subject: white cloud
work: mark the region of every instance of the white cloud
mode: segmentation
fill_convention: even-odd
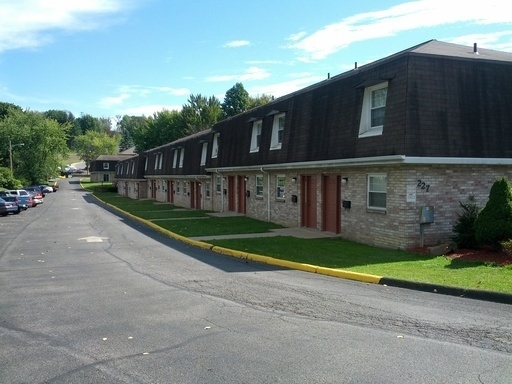
[[[229,75],[215,76],[211,76],[206,79],[206,81],[211,82],[216,82],[239,81],[241,82],[246,81],[261,80],[270,77],[270,73],[263,69],[256,67],[251,67],[247,69],[246,73],[240,74]]]
[[[177,106],[173,105],[155,104],[150,105],[142,105],[121,110],[117,115],[141,116],[143,115],[147,117],[152,116],[155,112],[160,112],[165,109],[170,111],[173,110],[181,111],[182,107],[181,105]]]
[[[250,45],[250,42],[246,40],[236,40],[224,44],[223,47],[228,48],[236,48]]]
[[[346,18],[338,23],[332,24],[306,37],[300,34],[294,35],[288,40],[296,41],[286,47],[300,51],[299,61],[308,62],[323,59],[356,42],[396,35],[400,32],[422,28],[429,28],[447,24],[466,23],[473,23],[483,25],[502,23],[511,24],[510,14],[503,11],[503,0],[487,0],[484,5],[478,2],[468,1],[463,4],[442,0],[420,0],[405,3],[391,7],[385,10],[360,14]]]
[[[120,115],[140,115],[151,116],[154,112],[158,112],[163,109],[174,110],[181,110],[181,106],[171,105],[161,103],[162,100],[166,100],[170,97],[179,97],[191,94],[188,88],[175,88],[164,86],[151,86],[129,85],[122,85],[117,88],[114,96],[110,96],[104,97],[98,102],[98,106],[102,109],[107,110],[111,116]]]
[[[461,36],[454,38],[449,38],[445,40],[457,44],[465,45],[470,46],[474,44],[472,43],[477,43],[479,47],[484,48],[497,50],[504,51],[512,51],[512,30],[502,32],[483,34],[485,33],[477,34],[473,34]]]
[[[59,31],[68,31],[89,30],[103,27],[108,22],[102,16],[112,15],[130,6],[133,1],[111,0],[95,0],[79,1],[57,0],[18,0],[14,1],[3,1],[0,5],[0,52],[13,49],[26,48],[36,48],[52,41],[52,33]]]
[[[320,81],[325,80],[325,77],[315,76],[308,76],[296,78],[290,81],[272,84],[261,86],[250,87],[248,91],[251,96],[258,96],[264,94],[273,96],[277,98],[286,95],[304,88]]]

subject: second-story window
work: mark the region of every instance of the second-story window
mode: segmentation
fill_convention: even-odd
[[[285,119],[285,113],[274,115],[270,150],[271,149],[281,149],[282,145],[284,133]]]
[[[261,140],[262,124],[262,120],[258,120],[253,122],[252,128],[252,132],[251,143],[250,152],[258,152],[259,150]]]
[[[182,148],[180,151],[179,168],[183,168],[184,158],[185,152],[185,148]]]
[[[208,142],[207,144],[206,142],[202,144],[202,151],[201,156],[200,165],[203,166],[206,164],[206,160],[207,154]]]
[[[180,150],[175,149],[174,152],[173,164],[173,168],[176,168],[177,167],[178,151]]]
[[[109,164],[108,162],[104,162],[103,164],[103,168],[104,170],[108,170],[109,168]]]
[[[215,133],[213,138],[212,151],[211,158],[217,158],[219,149],[219,145],[220,133]]]
[[[364,137],[382,135],[387,101],[388,86],[388,82],[384,82],[370,87],[365,88],[364,92],[360,123],[359,138]]]

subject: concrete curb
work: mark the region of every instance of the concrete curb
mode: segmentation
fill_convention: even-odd
[[[512,304],[512,295],[505,293],[489,291],[470,289],[439,285],[428,283],[413,282],[383,276],[378,284],[422,291],[460,297],[507,304]]]
[[[308,264],[304,264],[236,250],[217,246],[201,241],[190,239],[163,228],[151,222],[128,213],[109,203],[107,203],[92,194],[95,199],[128,217],[164,235],[196,247],[213,251],[224,255],[282,267],[335,277],[376,284],[395,287],[460,297],[507,304],[512,304],[512,294],[461,288],[425,283],[414,282],[398,279],[348,271],[317,266]]]

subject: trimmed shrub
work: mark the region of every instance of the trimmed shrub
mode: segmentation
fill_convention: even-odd
[[[453,228],[454,235],[450,239],[457,244],[457,248],[468,248],[473,249],[478,247],[478,242],[475,233],[475,222],[478,216],[480,210],[475,201],[474,195],[469,195],[466,202],[458,201],[462,212],[458,214],[458,218]]]
[[[479,214],[475,222],[475,232],[476,238],[480,245],[489,246],[495,249],[501,249],[500,242],[512,239],[512,188],[509,182],[506,178],[502,178],[495,181],[490,191],[489,199],[486,205]]]
[[[507,240],[509,241],[504,241],[500,243],[503,251],[509,255],[512,256],[512,240]]]

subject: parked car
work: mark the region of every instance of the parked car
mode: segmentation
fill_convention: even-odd
[[[43,184],[39,186],[43,193],[43,195],[47,194],[48,193],[52,193],[54,192],[54,188],[53,187],[48,185],[49,184]]]
[[[33,194],[33,198],[37,200],[41,200],[40,202],[38,201],[37,204],[39,204],[43,203],[44,194],[39,186],[28,186],[24,189],[28,192],[34,193]]]
[[[34,204],[32,196],[28,195],[28,196],[23,195],[23,196],[8,195],[10,196],[6,196],[2,197],[5,201],[16,203],[20,209],[21,210],[26,210]]]
[[[31,195],[33,202],[33,207],[37,206],[38,205],[43,203],[44,201],[42,197],[34,192],[30,191],[29,192],[30,196]]]
[[[0,215],[2,216],[6,216],[10,213],[15,214],[19,214],[21,210],[21,208],[15,203],[10,201],[6,201],[4,198],[0,197]]]

